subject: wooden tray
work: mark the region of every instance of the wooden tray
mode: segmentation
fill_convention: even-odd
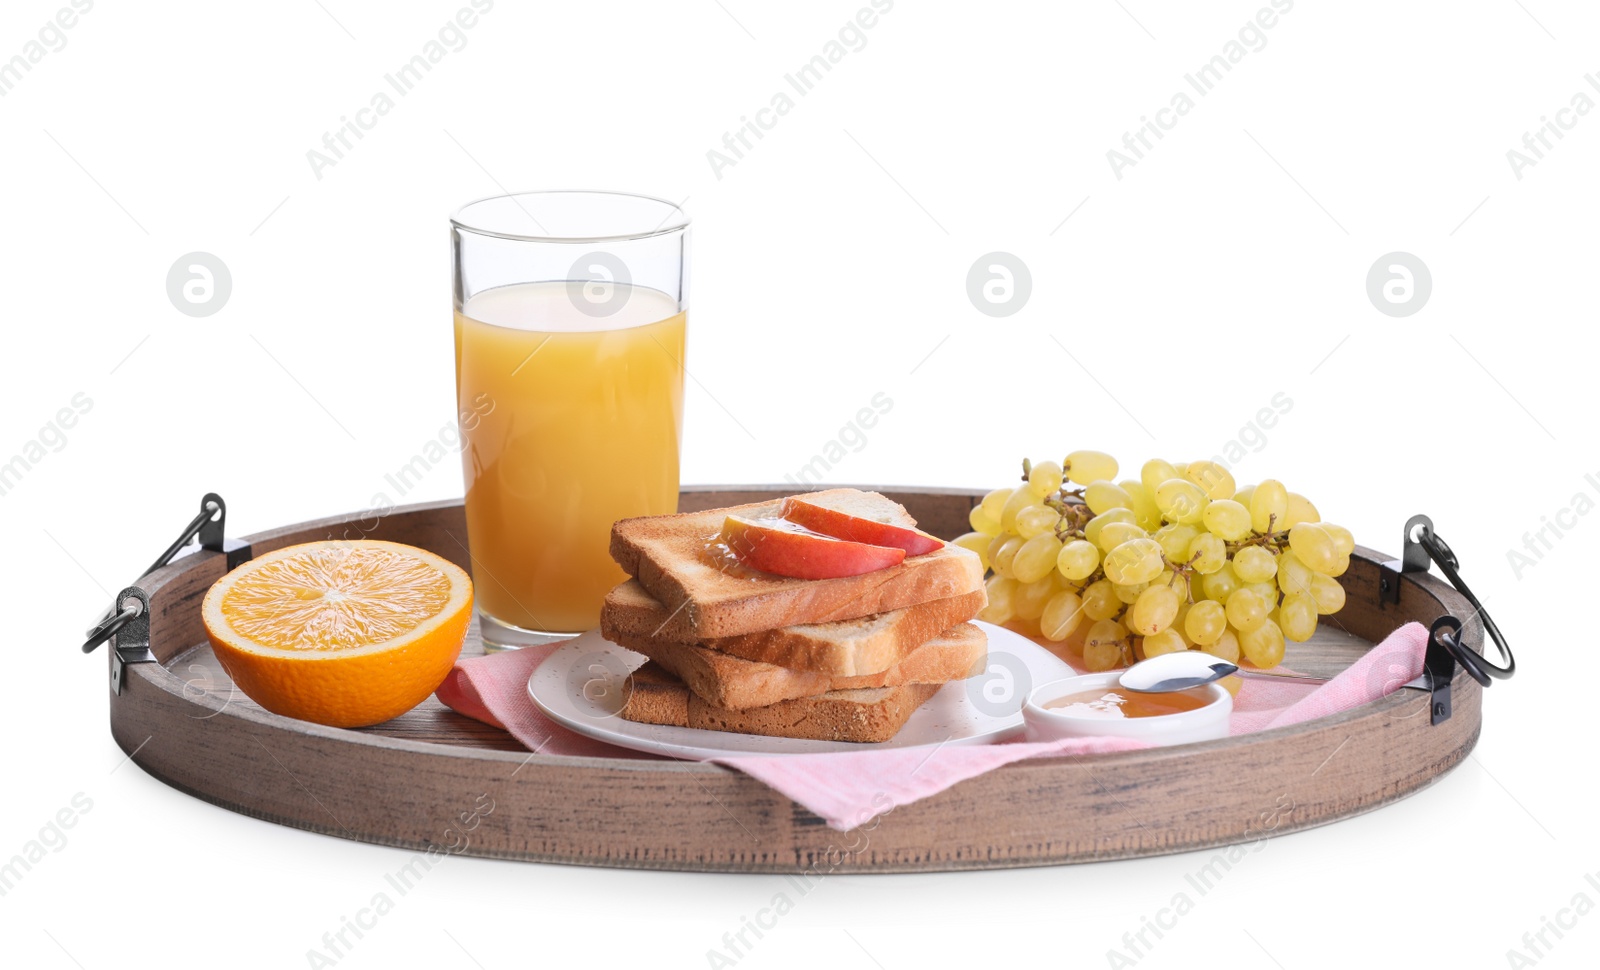
[[[842,835],[816,816],[743,773],[707,764],[642,759],[591,759],[528,754],[508,735],[430,701],[396,720],[363,731],[328,728],[272,715],[234,690],[206,644],[199,610],[204,592],[225,571],[222,554],[199,551],[142,579],[151,600],[151,645],[158,662],[127,665],[125,689],[111,695],[111,731],[118,744],[141,769],[181,791],[245,815],[325,834],[411,849],[533,861],[682,870],[760,872],[894,872],[1000,868],[1129,858],[1256,840],[1360,814],[1420,790],[1467,757],[1480,731],[1481,687],[1462,671],[1453,680],[1454,715],[1431,726],[1427,694],[1404,690],[1332,718],[1215,742],[1083,758],[1036,760],[1009,765],[882,816],[874,827]],[[415,544],[467,566],[463,507],[450,502],[397,508],[377,520],[358,514],[295,525],[247,537],[257,555],[293,543],[354,534]],[[1348,605],[1330,620],[1365,641],[1378,641],[1404,621],[1472,613],[1452,588],[1427,574],[1406,574],[1398,605],[1378,602],[1379,563],[1390,558],[1359,547],[1344,578]],[[968,530],[967,514],[981,492],[879,489],[905,505],[924,528],[947,539]],[[690,511],[769,499],[792,491],[776,487],[694,487],[683,490],[681,508]],[[1329,675],[1349,664],[1365,646],[1325,645],[1291,644],[1291,664],[1307,673]],[[1482,626],[1473,620],[1461,631],[1468,646],[1481,647]],[[474,626],[462,655],[483,652]]]

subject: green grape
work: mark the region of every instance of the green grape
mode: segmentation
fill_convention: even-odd
[[[987,493],[980,504],[988,516],[996,522],[1001,521],[1004,508],[1013,492],[1011,488],[1000,488]]]
[[[1065,579],[1076,582],[1086,579],[1098,568],[1100,561],[1100,551],[1091,542],[1081,539],[1075,539],[1064,544],[1056,560],[1057,569]]]
[[[1124,489],[1109,480],[1095,480],[1084,489],[1083,501],[1094,513],[1099,514],[1113,508],[1122,508],[1132,510],[1132,499]]]
[[[1317,523],[1301,523],[1289,530],[1289,545],[1301,561],[1314,572],[1329,575],[1336,566],[1339,556],[1332,534]]]
[[[1015,617],[1026,620],[1036,620],[1040,618],[1049,599],[1060,589],[1048,575],[1045,579],[1024,583],[1020,582],[1011,600]]]
[[[999,521],[989,516],[984,505],[979,505],[972,508],[969,513],[969,524],[975,532],[992,537],[1001,533],[1002,529]]]
[[[1244,506],[1248,509],[1254,492],[1257,487],[1254,485],[1248,485],[1240,488],[1233,496],[1233,500]]]
[[[1206,507],[1202,515],[1202,521],[1206,529],[1228,542],[1234,542],[1244,538],[1251,530],[1251,513],[1247,507],[1233,499],[1212,500]]]
[[[993,576],[986,582],[987,604],[978,616],[988,622],[999,624],[1009,621],[1014,615],[1014,597],[1017,587],[1015,580],[1000,576]]]
[[[1188,550],[1195,537],[1200,534],[1200,530],[1192,525],[1173,523],[1164,526],[1156,531],[1152,537],[1160,544],[1164,555],[1170,562],[1185,562],[1188,557]]]
[[[1298,493],[1290,492],[1288,496],[1287,508],[1284,520],[1279,524],[1278,529],[1288,529],[1302,522],[1320,522],[1320,515],[1314,504],[1304,496]]]
[[[969,532],[954,540],[955,545],[969,550],[978,555],[983,569],[987,571],[990,567],[988,551],[992,538],[979,532]]]
[[[1170,626],[1181,635],[1185,643],[1185,649],[1192,648],[1195,644],[1189,636],[1186,629],[1186,618],[1193,605],[1185,599],[1180,599],[1179,607]]]
[[[1178,630],[1170,627],[1153,634],[1145,636],[1142,642],[1142,651],[1146,659],[1164,654],[1184,651],[1188,648]]]
[[[1075,591],[1063,590],[1054,594],[1047,603],[1040,618],[1041,634],[1047,639],[1058,642],[1064,640],[1074,632],[1085,616],[1082,599]]]
[[[1320,522],[1321,527],[1328,532],[1334,541],[1336,551],[1342,556],[1349,557],[1353,552],[1355,544],[1352,533],[1344,527],[1332,523]]]
[[[1043,505],[1031,505],[1018,512],[1016,519],[1016,532],[1025,539],[1031,539],[1044,533],[1053,532],[1062,517],[1055,510]]]
[[[1124,508],[1113,508],[1090,519],[1084,527],[1084,536],[1088,541],[1097,545],[1100,532],[1104,527],[1114,522],[1121,522],[1131,524],[1136,524],[1136,515],[1132,510]]]
[[[1234,555],[1232,562],[1235,575],[1244,583],[1255,583],[1270,580],[1276,575],[1278,566],[1275,555],[1259,545],[1250,545],[1239,549]]]
[[[1112,582],[1127,585],[1148,582],[1160,574],[1163,567],[1161,546],[1152,539],[1138,538],[1122,543],[1105,556],[1102,565],[1106,575]]]
[[[1227,622],[1225,610],[1222,604],[1212,600],[1203,600],[1192,605],[1187,612],[1184,621],[1184,630],[1195,643],[1203,647],[1215,644],[1227,629]]]
[[[1108,553],[1125,542],[1147,537],[1147,533],[1136,524],[1116,522],[1108,524],[1100,530],[1097,543],[1102,552]]]
[[[1331,571],[1325,575],[1335,578],[1341,576],[1348,570],[1350,563],[1350,555],[1344,555],[1339,557]]]
[[[1157,458],[1147,461],[1141,468],[1140,480],[1146,491],[1153,499],[1156,491],[1161,484],[1169,480],[1182,477],[1172,464],[1162,459]]]
[[[1277,666],[1283,659],[1286,645],[1284,634],[1276,623],[1264,619],[1261,624],[1248,632],[1241,631],[1238,636],[1240,650],[1248,661],[1258,668],[1266,669]]]
[[[1124,660],[1124,648],[1126,644],[1127,631],[1123,624],[1112,619],[1096,620],[1086,634],[1084,646],[1084,659],[1086,667],[1092,672],[1107,670],[1120,665]]]
[[[1210,500],[1231,499],[1236,490],[1236,483],[1232,475],[1224,465],[1210,461],[1198,461],[1189,463],[1182,476],[1200,488]]]
[[[1003,577],[1013,578],[1013,565],[1015,557],[1022,547],[1025,541],[1019,536],[1011,535],[1002,542],[997,551],[992,552],[991,557],[992,567],[995,573]]]
[[[1301,642],[1310,639],[1316,630],[1318,612],[1316,602],[1310,594],[1298,593],[1286,596],[1278,609],[1278,623],[1285,637],[1290,641]]]
[[[1010,566],[1014,578],[1020,583],[1032,583],[1045,579],[1055,567],[1056,561],[1063,544],[1051,533],[1043,533],[1026,540],[1015,553]]]
[[[1025,487],[1021,487],[1014,490],[1007,499],[999,519],[1003,530],[1007,532],[1015,532],[1015,517],[1025,508],[1038,503],[1036,497],[1031,490]]]
[[[1154,493],[1155,502],[1167,520],[1187,524],[1196,524],[1202,521],[1204,508],[1208,500],[1201,488],[1186,479],[1174,478],[1162,483]]]
[[[1257,532],[1281,531],[1288,505],[1288,492],[1280,481],[1269,479],[1258,484],[1250,498],[1249,506],[1252,518],[1252,528]]]
[[[1205,598],[1225,603],[1228,597],[1235,589],[1239,588],[1241,584],[1230,563],[1226,564],[1216,572],[1203,577],[1201,581],[1201,590]]]
[[[1274,581],[1270,580],[1264,582],[1242,584],[1240,588],[1254,592],[1265,606],[1269,612],[1276,607],[1279,599],[1279,589]]]
[[[1209,532],[1201,532],[1192,540],[1183,561],[1188,562],[1197,573],[1204,575],[1214,573],[1227,563],[1227,552],[1225,544],[1221,538]]]
[[[1122,647],[1119,642],[1109,641],[1104,642],[1096,641],[1092,643],[1086,642],[1083,649],[1084,665],[1089,672],[1100,672],[1113,669],[1122,663]]]
[[[1138,597],[1150,584],[1146,583],[1125,585],[1113,583],[1113,591],[1120,602],[1126,605],[1130,605],[1136,601]]]
[[[1150,637],[1172,626],[1176,618],[1180,603],[1180,597],[1172,588],[1156,583],[1144,589],[1132,604],[1127,616],[1127,626],[1135,634]]]
[[[1256,629],[1266,621],[1268,608],[1261,598],[1253,591],[1245,588],[1235,590],[1228,598],[1225,605],[1225,614],[1230,625],[1242,633]]]
[[[1155,503],[1151,492],[1145,489],[1142,483],[1128,478],[1118,483],[1131,499],[1130,509],[1135,513],[1137,524],[1149,531],[1159,528],[1162,523],[1161,513]]]
[[[1085,616],[1094,621],[1109,619],[1122,610],[1123,605],[1116,596],[1113,584],[1109,580],[1103,579],[1091,584],[1082,591],[1081,596]]]
[[[1201,649],[1205,652],[1227,662],[1237,664],[1240,659],[1241,650],[1237,634],[1231,629],[1225,629],[1219,639],[1211,644],[1203,645]]]
[[[1073,483],[1085,486],[1099,480],[1109,481],[1115,478],[1118,468],[1116,460],[1111,456],[1101,452],[1089,450],[1079,450],[1067,455],[1065,465],[1067,478]]]
[[[1309,591],[1315,603],[1317,614],[1328,615],[1338,612],[1343,606],[1347,597],[1344,588],[1336,579],[1326,576],[1312,574]]]
[[[1315,574],[1303,564],[1292,550],[1285,550],[1278,559],[1277,580],[1279,588],[1287,595],[1291,595],[1311,592]]]
[[[1061,465],[1053,461],[1047,461],[1032,465],[1027,483],[1036,496],[1042,498],[1056,492],[1061,486],[1063,479],[1063,474]]]
[[[990,537],[990,543],[987,552],[987,560],[991,563],[991,567],[1000,550],[1008,539],[1014,537],[1010,534],[1002,533],[996,536]]]

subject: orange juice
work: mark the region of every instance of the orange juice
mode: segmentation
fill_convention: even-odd
[[[620,309],[606,316],[588,316],[578,308],[566,282],[540,282],[503,286],[476,293],[455,316],[458,402],[463,419],[467,525],[479,609],[497,621],[529,631],[571,633],[595,628],[604,594],[626,577],[608,554],[610,527],[620,517],[675,513],[678,499],[686,317],[672,298],[654,289],[628,287]]]

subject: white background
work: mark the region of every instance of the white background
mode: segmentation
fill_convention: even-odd
[[[453,52],[319,180],[306,157],[466,2],[99,3],[0,100],[5,348],[0,374],[0,462],[23,450],[79,391],[94,403],[65,439],[0,498],[7,646],[0,858],[19,850],[80,791],[93,802],[67,839],[0,899],[0,948],[14,967],[302,966],[322,935],[365,904],[405,854],[273,826],[202,804],[125,765],[107,730],[103,655],[79,655],[78,631],[161,547],[207,489],[227,497],[233,534],[397,500],[459,496],[453,462],[399,497],[383,481],[452,420],[447,213],[502,188],[615,188],[686,200],[695,222],[685,482],[771,482],[797,470],[880,390],[894,409],[831,474],[833,481],[991,486],[1008,482],[1019,458],[1094,446],[1138,462],[1214,455],[1280,390],[1294,407],[1235,474],[1283,479],[1370,545],[1396,553],[1406,516],[1429,512],[1523,656],[1524,672],[1487,693],[1484,732],[1473,757],[1431,789],[1370,815],[1266,843],[1172,930],[1140,967],[1504,966],[1525,933],[1570,904],[1600,860],[1590,798],[1592,701],[1554,670],[1592,650],[1594,515],[1518,578],[1506,554],[1583,492],[1597,498],[1592,329],[1600,112],[1583,117],[1519,180],[1505,154],[1588,85],[1600,20],[1592,6],[1536,0],[1460,4],[1300,3],[1120,181],[1105,155],[1251,19],[1263,3],[898,4],[720,180],[706,157],[865,3],[496,4]],[[914,967],[1024,962],[1096,967],[1208,857],[1194,855],[1001,873],[828,878],[740,966]],[[706,951],[785,886],[780,879],[534,866],[460,858],[436,869],[339,966],[706,965]],[[164,292],[168,267],[192,250],[216,254],[232,270],[232,298],[213,317],[181,316]],[[1432,298],[1412,317],[1380,315],[1364,291],[1369,266],[1399,249],[1431,267]],[[965,296],[968,267],[997,249],[1031,267],[1032,298],[1012,317],[981,315]],[[65,0],[12,0],[0,12],[0,61],[22,51]],[[1594,966],[1600,916],[1585,915],[1539,966]]]

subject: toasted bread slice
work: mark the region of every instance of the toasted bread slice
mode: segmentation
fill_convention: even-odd
[[[856,677],[879,673],[903,661],[917,646],[972,618],[986,605],[986,594],[980,590],[867,617],[816,624],[804,624],[730,637],[708,639],[695,644],[736,658],[834,677]],[[608,640],[633,649],[641,641],[683,643],[664,633],[672,614],[636,581],[630,580],[614,588],[607,596],[601,614],[601,632]]]
[[[704,647],[642,637],[624,636],[614,642],[643,654],[685,683],[695,694],[714,707],[741,710],[769,705],[785,700],[812,696],[832,691],[892,687],[907,684],[937,684],[964,678],[981,669],[987,653],[987,636],[973,624],[963,623],[911,650],[901,661],[878,673],[851,677],[840,677],[740,659]]]
[[[610,555],[667,609],[668,618],[657,634],[679,642],[701,642],[803,624],[814,624],[871,616],[935,600],[979,592],[983,589],[983,568],[976,554],[951,543],[924,555],[908,557],[898,565],[856,576],[815,580],[792,579],[752,570],[718,553],[716,540],[728,514],[758,518],[778,516],[782,502],[772,501],[694,513],[626,519],[613,525]],[[858,493],[880,509],[880,519],[913,528],[916,522],[896,503],[875,493]]]
[[[708,704],[681,682],[651,662],[636,670],[628,679],[629,697],[620,713],[623,718],[635,722],[787,738],[868,743],[890,740],[900,729],[913,712],[939,690],[938,684],[918,684],[870,689],[841,690],[739,711],[729,710]]]

